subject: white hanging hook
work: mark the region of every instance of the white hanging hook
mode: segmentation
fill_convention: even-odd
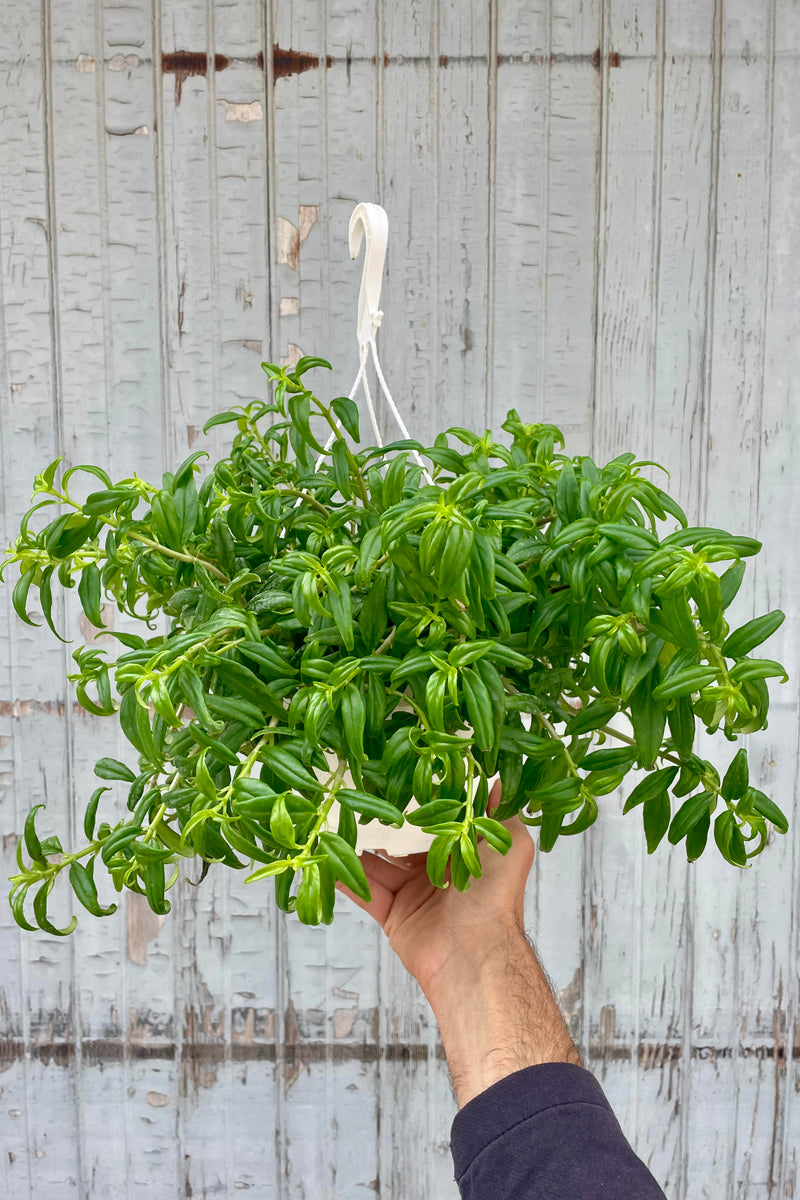
[[[372,203],[359,203],[352,213],[349,225],[349,248],[352,259],[357,258],[363,239],[366,243],[358,307],[358,342],[362,348],[372,341],[381,322],[380,299],[388,237],[388,218],[385,210],[379,205]]]

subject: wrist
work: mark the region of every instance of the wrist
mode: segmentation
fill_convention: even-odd
[[[509,1074],[530,1066],[559,1061],[582,1064],[557,1003],[533,949],[518,925],[495,930],[493,938],[478,937],[471,944],[455,948],[426,992],[438,1024],[459,1107]]]

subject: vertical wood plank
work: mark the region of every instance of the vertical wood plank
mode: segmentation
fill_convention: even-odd
[[[660,110],[663,56],[662,7],[640,5],[634,0],[612,0],[604,9],[601,54],[603,128],[600,149],[600,190],[597,241],[597,307],[592,445],[597,461],[603,463],[628,448],[643,458],[651,457],[653,392],[651,327],[657,283],[654,221],[657,214],[660,179]],[[589,1065],[598,1076],[626,1134],[635,1141],[638,1092],[639,996],[644,913],[651,912],[653,922],[663,922],[662,898],[645,868],[645,845],[639,815],[622,816],[619,796],[611,796],[585,845],[585,979],[583,1037]],[[647,1150],[636,1146],[646,1159]]]
[[[686,509],[691,523],[699,520],[698,496],[701,492],[698,414],[703,402],[703,331],[710,214],[708,202],[711,159],[713,9],[684,3],[664,9],[663,79],[657,117],[661,124],[661,179],[653,221],[657,246],[650,374],[653,389],[652,448],[654,457],[670,470],[669,490]],[[690,1050],[692,933],[690,895],[696,879],[707,868],[707,859],[689,868],[682,853],[663,847],[645,862],[641,899],[644,911],[640,948],[638,1106],[633,1141],[668,1194],[681,1194],[686,1116],[682,1099]],[[657,908],[648,899],[658,896]]]
[[[275,41],[283,53],[302,56],[296,73],[282,74],[280,56],[276,61],[274,92],[275,165],[271,175],[277,219],[278,345],[280,360],[293,361],[303,353],[322,354],[334,365],[331,378],[320,369],[313,378],[324,397],[348,392],[356,373],[355,310],[361,268],[350,261],[347,239],[349,216],[357,201],[375,197],[375,116],[365,101],[374,81],[375,30],[370,23],[356,19],[349,4],[276,6],[274,17]],[[377,1068],[374,1045],[378,998],[375,959],[378,931],[367,916],[337,896],[335,924],[330,930],[305,928],[294,918],[277,913],[279,937],[278,1042],[281,1056],[277,1140],[277,1170],[281,1196],[326,1195],[369,1188],[377,1177]],[[363,1130],[354,1155],[352,1128]]]
[[[63,440],[56,277],[58,220],[53,189],[52,129],[53,83],[48,10],[13,4],[4,15],[8,81],[3,90],[3,126],[11,151],[2,180],[2,227],[6,378],[10,386],[2,396],[4,431],[17,430],[13,446],[5,436],[3,471],[6,527],[11,538],[30,495],[32,462],[52,460],[61,449]],[[72,952],[62,940],[44,935],[26,935],[20,955],[22,1013],[18,1018],[26,1054],[23,1119],[27,1152],[19,1173],[32,1194],[60,1188],[69,1196],[77,1194],[81,1172],[78,1112],[70,1074],[28,1059],[44,1045],[60,1049],[72,1040],[74,1028]],[[63,646],[53,640],[43,648],[33,636],[15,636],[17,620],[8,608],[10,636],[4,654],[3,684],[14,719],[13,773],[10,782],[15,829],[33,802],[48,802],[47,831],[69,841],[70,789]],[[14,843],[4,845],[4,877],[14,871]],[[64,629],[64,607],[57,601],[53,615]],[[47,1076],[49,1102],[57,1107],[52,1114],[42,1102]],[[65,908],[63,901],[52,904],[60,917]]]
[[[800,440],[800,396],[798,389],[800,346],[800,286],[796,269],[800,245],[796,198],[800,184],[800,157],[797,138],[800,104],[795,84],[800,43],[800,14],[795,6],[781,1],[775,6],[769,256],[766,294],[763,396],[763,414],[760,435],[759,516],[765,542],[765,562],[757,593],[760,610],[779,605],[787,614],[786,622],[769,648],[791,668],[800,658],[800,626],[795,598],[798,593],[798,555],[786,551],[797,546],[800,478],[783,464],[795,461]],[[778,885],[771,921],[770,939],[775,947],[775,965],[769,964],[776,1027],[773,1045],[776,1058],[767,1067],[770,1087],[763,1106],[772,1110],[768,1160],[762,1176],[773,1195],[791,1196],[800,1193],[797,1129],[800,1121],[800,843],[796,798],[798,793],[797,700],[779,702],[769,741],[780,746],[776,770],[769,784],[780,805],[795,813],[787,843],[762,872],[764,892],[770,893]],[[783,1062],[776,1057],[782,1043]]]
[[[758,457],[763,377],[764,297],[767,263],[766,215],[769,209],[770,23],[752,9],[733,3],[723,9],[715,53],[722,56],[718,68],[718,149],[710,197],[714,235],[709,275],[709,316],[706,391],[708,442],[701,468],[705,486],[702,501],[705,521],[737,532],[757,527]],[[693,1006],[694,1037],[702,1044],[729,1049],[708,1059],[693,1060],[690,1073],[689,1120],[686,1151],[690,1166],[690,1186],[700,1195],[710,1195],[722,1185],[734,1196],[743,1170],[743,1147],[737,1136],[737,1081],[741,1077],[742,1011],[747,1002],[742,972],[751,973],[753,963],[743,957],[742,938],[756,907],[753,889],[760,862],[749,874],[734,872],[716,854],[695,880]],[[756,572],[750,570],[731,614],[751,616]],[[751,762],[757,762],[764,735],[749,738]],[[731,487],[729,468],[737,462],[737,483]],[[702,1111],[712,1120],[693,1121],[690,1113]]]

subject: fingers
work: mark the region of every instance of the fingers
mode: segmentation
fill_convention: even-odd
[[[487,804],[487,816],[491,816],[493,811],[500,805],[501,799],[501,792],[502,790],[499,778],[492,787]]]
[[[394,859],[389,861],[376,853],[365,852],[360,855],[360,859],[370,883],[374,880],[393,893],[409,881],[409,867],[416,865],[412,863],[405,865],[406,859]],[[422,854],[423,863],[426,855]],[[410,858],[418,856],[406,856]]]

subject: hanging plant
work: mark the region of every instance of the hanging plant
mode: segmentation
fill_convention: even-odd
[[[447,429],[429,448],[410,440],[359,449],[358,409],[348,397],[325,404],[306,385],[304,375],[325,360],[304,357],[293,370],[262,364],[275,385],[274,400],[218,414],[205,425],[236,424],[232,448],[196,485],[203,451],[194,453],[156,487],[135,476],[115,483],[100,467],[51,464],[35,479],[33,503],[3,564],[20,564],[12,605],[26,623],[31,589],[53,634],[52,587],[75,587],[87,620],[123,646],[115,662],[99,647],[74,651],[76,698],[89,713],[116,718],[131,748],[130,764],[103,757],[94,768],[102,783],[87,801],[82,848],[65,853],[57,839],[36,834],[37,804],[26,820],[10,897],[21,927],[66,935],[47,918],[48,895],[63,872],[86,910],[103,917],[95,876],[98,867],[164,914],[184,858],[246,871],[247,882],[273,877],[277,904],[309,925],[332,920],[337,879],[366,899],[368,883],[355,849],[359,824],[414,825],[429,835],[428,872],[432,884],[466,890],[486,854],[507,852],[511,837],[501,821],[515,813],[538,830],[542,851],[594,824],[600,801],[642,771],[623,808],[641,811],[648,853],[666,837],[693,861],[703,853],[711,827],[724,860],[741,868],[765,846],[768,824],[785,834],[788,822],[778,806],[749,782],[746,750],[738,749],[724,771],[695,752],[696,724],[732,740],[767,726],[769,677],[788,678],[779,662],[750,655],[784,620],[777,609],[731,632],[724,616],[760,543],[719,529],[690,527],[680,506],[641,472],[650,465],[624,453],[601,468],[589,456],[567,457],[555,426],[525,424],[513,409],[503,424],[510,446],[462,428]],[[151,637],[104,629],[102,595],[121,613],[144,621]],[[103,820],[110,780],[128,792],[125,819]],[[101,484],[81,502],[69,490],[82,472]],[[490,778],[502,780],[501,808],[487,816]],[[51,506],[60,513],[36,532],[32,520]],[[321,422],[333,432],[327,450],[314,434]],[[169,617],[169,632],[155,633],[158,614]]]

